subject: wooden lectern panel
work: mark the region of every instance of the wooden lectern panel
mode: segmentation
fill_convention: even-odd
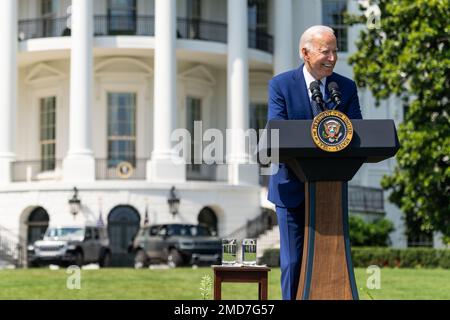
[[[340,182],[311,182],[306,184],[305,223],[305,237],[301,271],[297,299],[320,299],[349,300],[358,298],[356,288],[351,260],[348,232],[347,195],[347,184]]]

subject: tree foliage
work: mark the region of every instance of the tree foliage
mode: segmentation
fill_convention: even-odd
[[[384,218],[376,220],[370,223],[364,221],[360,216],[354,215],[349,216],[349,232],[350,242],[352,246],[369,246],[384,247],[389,245],[389,234],[395,229],[393,224],[391,221]]]
[[[450,242],[450,122],[449,118],[450,74],[450,0],[374,0],[370,2],[379,6],[381,13],[380,25],[376,29],[363,28],[357,43],[357,52],[349,59],[353,67],[356,81],[359,86],[369,88],[379,104],[381,100],[394,95],[400,98],[405,111],[404,120],[398,130],[401,147],[397,155],[397,165],[392,175],[383,178],[382,185],[385,189],[391,190],[390,200],[397,205],[411,220],[420,221],[422,230],[429,231],[440,231],[444,236],[444,242]],[[366,16],[354,16],[348,19],[349,24],[366,23]]]

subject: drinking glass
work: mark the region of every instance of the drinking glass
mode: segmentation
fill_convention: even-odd
[[[256,265],[257,247],[257,240],[255,239],[244,239],[242,242],[242,264],[247,265]]]
[[[231,265],[236,263],[237,243],[236,239],[223,239],[222,242],[222,264],[225,265]]]

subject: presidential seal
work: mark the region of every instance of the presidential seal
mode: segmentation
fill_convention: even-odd
[[[312,123],[311,129],[311,133],[314,143],[321,149],[328,152],[337,152],[346,148],[352,140],[353,134],[353,127],[351,122],[345,114],[339,111],[333,110],[329,110],[322,112],[315,117]]]
[[[134,169],[131,163],[124,161],[122,162],[120,162],[116,167],[117,176],[123,179],[128,179],[133,173]]]

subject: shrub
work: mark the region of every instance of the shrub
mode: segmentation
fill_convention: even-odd
[[[393,231],[394,227],[392,222],[384,218],[378,219],[371,223],[365,222],[362,218],[358,216],[353,215],[349,217],[349,229],[350,241],[352,245],[357,246],[373,246],[384,247],[388,245],[389,239],[389,233]]]
[[[450,269],[450,250],[440,250],[439,263],[439,267],[446,269]]]
[[[423,267],[427,268],[439,266],[439,251],[428,248],[411,248],[407,250],[401,251],[400,256],[400,266],[411,267],[416,268]]]
[[[351,249],[353,266],[358,267],[366,268],[371,265],[376,265],[380,267],[417,268],[439,268],[450,269],[450,249],[412,248],[401,249],[381,247],[354,247]],[[260,261],[261,264],[266,264],[271,267],[279,267],[279,249],[267,249],[264,253]]]
[[[270,267],[279,267],[280,265],[280,256],[279,249],[266,249],[263,254],[259,262],[261,264],[265,264]]]

